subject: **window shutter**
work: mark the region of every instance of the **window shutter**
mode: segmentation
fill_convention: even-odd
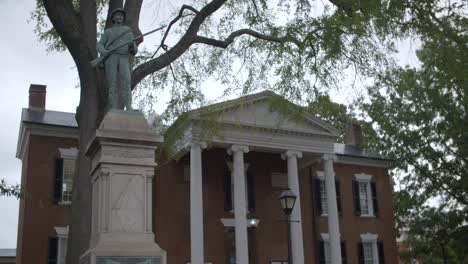
[[[379,264],[383,264],[385,263],[384,250],[383,243],[382,241],[378,241],[377,244],[378,248],[378,252]]]
[[[316,206],[319,215],[321,215],[323,212],[321,200],[320,189],[320,184],[321,180],[317,179],[315,179],[314,182],[315,189],[314,194]]]
[[[323,240],[319,240],[318,243],[318,259],[319,264],[325,264],[325,244]]]
[[[255,200],[255,180],[253,175],[252,174],[252,173],[247,172],[247,182],[248,200],[248,208],[251,213],[254,212],[255,212],[256,207]]]
[[[55,160],[55,169],[54,186],[53,199],[54,203],[58,203],[61,200],[62,196],[63,175],[63,158],[59,158]]]
[[[362,242],[359,242],[358,245],[358,264],[364,264],[364,257],[363,246]]]
[[[231,211],[232,209],[232,202],[231,183],[231,173],[228,169],[227,171],[224,178],[224,210],[227,211]]]
[[[341,198],[340,183],[339,181],[335,181],[336,196],[337,204],[337,209],[340,214],[342,211]]]
[[[342,264],[347,264],[347,259],[346,246],[345,241],[341,241],[341,252],[342,260]]]
[[[371,190],[372,194],[373,206],[374,215],[377,216],[378,216],[379,210],[377,196],[376,188],[376,184],[375,182],[371,182]]]
[[[352,185],[353,190],[354,204],[354,209],[355,215],[361,215],[360,201],[359,196],[359,188],[358,184],[359,184],[357,181],[353,180]]]
[[[49,237],[48,242],[48,264],[56,264],[57,262],[58,244],[58,238],[56,237]]]

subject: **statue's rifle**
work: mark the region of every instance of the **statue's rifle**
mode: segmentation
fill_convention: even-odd
[[[162,26],[158,28],[145,33],[133,38],[133,39],[120,45],[116,47],[111,49],[106,56],[102,56],[102,55],[95,59],[90,62],[93,68],[97,66],[106,60],[108,56],[109,56],[114,52],[119,49],[132,43],[133,42],[138,40],[148,35],[160,30],[164,28],[166,26]]]

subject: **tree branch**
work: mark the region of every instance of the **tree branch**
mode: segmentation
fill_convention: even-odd
[[[171,63],[177,59],[184,54],[187,49],[193,44],[197,33],[201,25],[206,19],[208,17],[220,8],[227,0],[213,0],[201,9],[196,15],[189,26],[187,30],[180,40],[170,49],[164,54],[156,58],[146,62],[140,65],[134,69],[132,77],[132,86],[133,88],[144,78],[154,72],[168,66]]]
[[[165,33],[161,41],[161,43],[160,45],[150,58],[152,58],[157,54],[160,48],[167,50],[167,46],[164,43],[173,25],[174,24],[183,17],[183,11],[187,9],[192,11],[196,14],[200,13],[199,12],[199,11],[192,7],[188,5],[183,5],[180,10],[178,15],[169,23]]]
[[[197,35],[195,38],[195,43],[200,43],[209,45],[222,48],[226,48],[234,42],[235,38],[244,35],[249,35],[259,39],[279,43],[291,42],[300,47],[304,46],[302,42],[290,36],[280,37],[276,37],[268,35],[263,34],[250,29],[241,29],[231,33],[225,40],[218,40]]]

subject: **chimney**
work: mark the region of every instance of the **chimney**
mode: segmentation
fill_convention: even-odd
[[[46,85],[32,84],[31,83],[29,90],[29,109],[34,110],[44,111],[45,110],[46,96]]]
[[[361,126],[357,124],[352,124],[347,127],[344,137],[344,143],[347,145],[352,145],[358,147],[362,147],[363,143],[363,138]]]

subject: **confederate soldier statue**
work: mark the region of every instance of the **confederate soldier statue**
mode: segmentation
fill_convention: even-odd
[[[127,111],[132,110],[131,83],[131,73],[130,56],[137,54],[137,46],[134,41],[134,36],[131,29],[123,24],[126,18],[126,14],[125,10],[119,8],[112,11],[110,16],[113,26],[105,30],[100,39],[97,45],[97,50],[104,58],[105,73],[109,89],[108,100],[109,109],[118,109],[118,91],[117,93],[118,80],[120,79],[122,86],[122,94],[124,102],[124,105]]]

